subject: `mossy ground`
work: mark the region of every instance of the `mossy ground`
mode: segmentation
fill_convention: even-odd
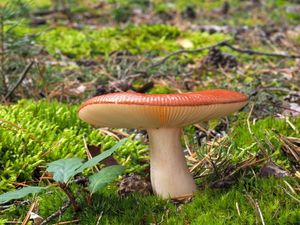
[[[299,209],[300,211],[299,203],[287,195],[285,191],[287,187],[283,180],[287,180],[292,183],[289,179],[276,180],[271,178],[258,178],[258,177],[248,182],[241,179],[239,183],[228,189],[213,189],[207,188],[203,190],[199,190],[192,202],[177,206],[173,203],[153,196],[146,196],[134,195],[126,198],[122,198],[114,194],[114,190],[107,190],[106,193],[100,193],[94,196],[92,205],[87,205],[83,197],[80,202],[83,210],[75,215],[72,210],[68,210],[60,220],[65,221],[80,218],[80,224],[95,224],[101,215],[100,224],[148,224],[155,223],[180,225],[187,224],[255,224],[257,219],[260,224],[259,218],[256,215],[255,209],[249,200],[249,196],[257,201],[261,210],[265,224],[297,224],[300,218]],[[42,195],[38,198],[40,205],[39,215],[46,216],[56,211],[58,207],[62,205],[66,199],[62,193],[53,192],[49,191],[45,197]],[[27,207],[12,207],[6,214],[14,218],[25,215],[27,211]]]
[[[39,38],[39,42],[44,45],[47,51],[54,56],[57,51],[71,58],[79,58],[90,57],[100,55],[108,56],[111,52],[124,50],[128,51],[132,54],[143,54],[146,52],[152,51],[162,55],[180,49],[181,47],[176,41],[176,40],[185,38],[191,40],[194,46],[199,48],[217,43],[225,39],[230,39],[230,35],[220,34],[212,34],[197,32],[183,32],[174,26],[158,25],[146,25],[142,26],[129,26],[123,29],[121,28],[106,28],[99,30],[91,30],[79,31],[74,29],[62,28],[56,28],[53,30],[48,32],[42,33]]]
[[[1,191],[6,190],[12,186],[13,182],[20,181],[32,180],[33,173],[38,165],[45,165],[45,163],[62,158],[75,156],[83,158],[86,154],[84,146],[84,140],[90,144],[101,146],[101,150],[107,149],[113,146],[117,141],[109,135],[105,135],[99,131],[93,129],[78,119],[77,114],[78,107],[56,102],[50,102],[42,101],[38,102],[28,101],[20,101],[18,104],[9,106],[0,106],[0,118],[1,125],[0,129],[1,149],[1,171],[0,175],[1,179],[0,188]],[[121,149],[125,150],[120,152],[120,162],[128,166],[129,171],[143,169],[138,164],[138,160],[143,160],[145,150],[145,146],[138,142],[132,140],[127,142]]]
[[[266,224],[297,224],[300,218],[300,208],[297,195],[290,190],[288,184],[292,186],[297,185],[298,181],[293,178],[287,178],[277,179],[260,177],[258,168],[253,167],[253,173],[245,172],[232,187],[221,189],[212,189],[205,186],[201,188],[191,202],[178,206],[173,203],[154,196],[145,196],[135,195],[128,197],[121,197],[116,193],[116,189],[113,184],[106,190],[93,197],[93,202],[88,206],[83,193],[78,198],[83,210],[74,217],[80,218],[80,224],[95,224],[101,213],[101,224],[139,224],[143,223],[182,224],[254,224],[258,217],[249,197],[255,199],[258,203]],[[76,113],[78,107],[54,102],[34,102],[24,100],[15,105],[1,107],[0,118],[2,118],[0,132],[2,141],[1,146],[6,148],[7,155],[1,156],[1,164],[3,168],[1,174],[2,180],[1,187],[4,191],[14,182],[35,181],[33,170],[38,165],[45,165],[45,163],[58,158],[77,155],[83,157],[85,153],[82,137],[85,137],[88,143],[102,145],[104,149],[112,145],[116,141],[108,136],[104,136],[96,130],[92,129],[78,119]],[[289,163],[280,150],[281,144],[274,138],[274,134],[266,135],[265,131],[271,131],[275,127],[277,131],[284,135],[295,136],[300,128],[300,119],[290,118],[290,122],[298,130],[294,130],[286,120],[269,117],[259,121],[249,127],[259,140],[263,143],[267,136],[277,151],[269,153],[273,161],[288,167]],[[229,137],[231,145],[230,150],[223,148],[219,151],[226,151],[228,158],[238,162],[259,151],[258,147],[254,144],[246,124],[247,117],[241,115],[239,119],[235,121],[232,127],[232,132]],[[116,154],[120,161],[129,171],[140,171],[141,167],[134,166],[142,158],[147,157],[144,150],[148,148],[138,142],[128,141]],[[38,196],[39,208],[39,215],[46,217],[59,208],[67,198],[63,193],[53,188]],[[27,211],[27,206],[15,206],[1,213],[3,218],[10,220],[18,218],[23,219]],[[61,220],[73,220],[74,213],[70,209],[62,216]],[[205,184],[205,179],[197,179],[198,184]],[[41,157],[46,148],[52,151]],[[198,149],[198,154],[202,154],[203,148]],[[128,151],[132,159],[128,160]],[[16,125],[5,123],[9,121]],[[78,187],[73,187],[76,192]],[[121,159],[127,158],[126,162]]]
[[[221,15],[215,12],[225,1],[168,1],[156,0],[147,6],[147,1],[126,0],[118,1],[105,1],[104,7],[92,8],[98,1],[91,0],[77,1],[68,1],[71,13],[76,16],[71,19],[59,14],[47,17],[44,25],[34,25],[30,12],[45,11],[52,9],[54,1],[47,0],[37,1],[26,0],[20,1],[0,0],[0,7],[9,1],[17,10],[20,2],[24,3],[21,10],[4,23],[4,32],[10,31],[13,40],[30,40],[30,48],[24,44],[25,51],[36,45],[43,50],[38,56],[24,51],[19,56],[39,59],[41,63],[30,71],[27,82],[34,85],[28,87],[20,85],[13,99],[19,99],[25,96],[37,99],[46,97],[51,100],[22,100],[10,105],[0,105],[0,193],[13,189],[23,183],[34,185],[39,183],[38,169],[43,169],[47,162],[66,157],[86,157],[84,140],[89,144],[100,146],[102,150],[108,149],[117,142],[116,137],[92,128],[78,119],[77,114],[78,106],[69,103],[78,103],[95,93],[98,84],[109,86],[111,81],[120,80],[130,80],[136,88],[141,87],[154,77],[154,86],[146,92],[151,93],[168,93],[215,88],[226,88],[242,91],[250,96],[250,107],[245,108],[243,113],[229,117],[230,126],[224,137],[211,141],[209,146],[203,145],[199,146],[195,138],[195,126],[185,128],[186,140],[181,141],[197,153],[199,161],[213,147],[218,156],[227,160],[233,165],[264,151],[273,162],[289,170],[293,169],[291,162],[282,152],[282,144],[278,139],[277,133],[287,136],[299,137],[300,117],[277,118],[277,113],[283,110],[276,104],[288,94],[287,90],[299,91],[298,70],[294,71],[298,64],[294,59],[279,60],[275,58],[241,54],[225,47],[221,50],[236,57],[239,63],[239,68],[227,71],[216,69],[204,71],[200,69],[201,60],[207,55],[208,51],[191,54],[183,54],[172,57],[159,67],[149,69],[145,75],[131,80],[126,76],[147,68],[169,53],[185,48],[192,49],[208,46],[224,40],[231,40],[234,45],[266,52],[272,52],[278,49],[293,52],[300,43],[300,33],[294,32],[285,39],[293,47],[282,42],[273,42],[268,39],[255,36],[251,31],[240,37],[230,32],[217,32],[213,34],[197,30],[197,26],[211,24],[241,27],[245,25],[255,30],[268,32],[274,26],[287,28],[297,25],[300,20],[299,15],[288,8],[295,5],[296,1],[278,1],[268,0],[259,6],[249,6],[245,1],[229,0],[230,10],[227,15]],[[77,195],[83,210],[75,216],[71,208],[61,216],[60,222],[80,218],[80,224],[96,224],[99,218],[101,224],[261,224],[261,219],[252,201],[256,201],[261,211],[265,224],[299,224],[300,218],[299,189],[292,189],[299,186],[299,179],[295,177],[277,179],[260,177],[261,164],[238,172],[234,184],[226,188],[211,188],[209,183],[221,177],[211,171],[207,176],[196,179],[197,184],[201,187],[191,202],[178,205],[155,196],[142,196],[137,194],[127,197],[120,197],[116,192],[116,185],[112,184],[105,190],[96,194],[92,203],[88,205],[83,193]],[[145,168],[149,168],[147,145],[137,141],[132,134],[125,145],[116,152],[116,158],[126,168],[126,172],[140,172],[145,176]],[[47,192],[37,196],[39,215],[46,217],[58,209],[67,199],[63,192],[51,187]],[[27,213],[29,205],[11,207],[0,212],[0,224],[7,220],[22,221]],[[176,23],[176,20],[188,7],[192,7],[197,10],[198,18]],[[14,58],[6,65],[8,73],[22,72],[22,61]],[[143,14],[153,14],[141,22],[135,22],[134,9],[142,10]],[[80,86],[82,81],[85,88],[93,85],[81,94],[69,94]],[[95,19],[85,19],[85,13],[100,16]],[[79,62],[93,62],[96,66],[81,66]],[[209,128],[214,129],[220,121],[210,121]],[[188,89],[185,82],[194,84]],[[172,15],[174,20],[163,19]],[[252,104],[252,115],[248,116]],[[53,65],[48,62],[62,62]],[[277,89],[268,91],[267,87]],[[196,25],[192,30],[190,24]],[[78,187],[72,186],[76,192]],[[65,102],[52,101],[55,99]]]

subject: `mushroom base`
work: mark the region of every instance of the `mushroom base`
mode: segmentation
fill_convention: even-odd
[[[173,198],[180,197],[188,195],[192,195],[196,188],[193,178],[186,164],[186,161],[182,149],[180,141],[181,133],[181,128],[161,128],[157,129],[148,129],[149,140],[150,144],[150,154],[151,176],[151,182],[154,193],[163,197],[164,198]]]

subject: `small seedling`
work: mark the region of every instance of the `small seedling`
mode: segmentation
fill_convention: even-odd
[[[74,177],[78,174],[82,173],[86,169],[94,167],[100,162],[108,157],[113,154],[114,151],[124,144],[127,139],[123,139],[115,145],[110,149],[102,153],[91,159],[84,162],[84,160],[80,158],[70,158],[57,160],[48,164],[47,171],[53,174],[53,178],[52,178],[55,182],[55,186],[59,187],[64,191],[68,198],[74,210],[74,211],[78,211],[81,209],[76,201],[76,198],[69,185],[74,182]],[[119,165],[112,165],[114,166],[109,166],[102,169],[98,172],[93,174],[86,178],[88,181],[88,185],[87,190],[90,197],[96,192],[104,188],[108,184],[117,178],[124,170],[123,166]],[[36,194],[47,189],[49,187],[29,186],[17,190],[5,193],[0,196],[0,204],[6,203],[12,200],[23,198],[30,194]]]

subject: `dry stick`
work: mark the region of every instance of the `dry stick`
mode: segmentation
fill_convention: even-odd
[[[273,57],[284,58],[291,58],[295,59],[300,58],[300,55],[291,55],[287,54],[275,53],[262,52],[249,49],[242,49],[235,47],[231,45],[227,42],[225,42],[221,45],[227,47],[234,51],[241,53],[252,55],[257,55]]]
[[[89,160],[91,160],[93,157],[90,152],[85,138],[83,137],[84,146],[85,148],[88,159]],[[94,168],[96,171],[97,172],[101,171],[100,170],[96,164],[94,167]]]
[[[291,184],[289,184],[285,179],[284,182],[289,189],[290,189],[293,194],[297,194],[297,193],[293,187],[292,188]],[[300,201],[299,202],[300,204]]]
[[[238,202],[236,202],[236,206],[237,212],[239,216],[240,218],[241,216],[240,210]]]
[[[193,166],[190,170],[190,172],[192,172],[206,161],[209,156],[210,152],[206,154],[204,158],[203,158]]]
[[[13,221],[5,221],[5,224],[21,224],[23,222]]]
[[[34,61],[31,61],[25,68],[22,72],[19,79],[11,90],[5,95],[5,99],[7,100],[13,93],[15,90],[22,82],[33,65],[34,63]]]
[[[1,206],[0,204],[0,211],[3,210],[4,210],[16,205],[17,204],[12,203],[14,204],[5,205]]]
[[[300,111],[298,110],[287,107],[283,106],[277,106],[282,109],[283,109],[297,113],[300,113]]]
[[[187,50],[185,49],[179,50],[169,54],[160,61],[156,63],[149,66],[148,69],[156,67],[162,65],[164,63],[173,56],[178,55],[184,53],[197,53],[202,51],[211,49],[217,47],[223,46],[229,41],[227,40],[219,42],[217,44],[205,47],[192,50]]]
[[[256,215],[258,215],[261,221],[262,225],[266,225],[265,224],[262,213],[260,209],[259,205],[256,199],[254,200],[250,194],[246,193],[245,197],[246,195],[246,197],[254,208],[255,209]]]
[[[80,219],[76,219],[74,220],[68,221],[64,221],[54,224],[55,225],[59,225],[72,224],[80,222]]]
[[[73,207],[75,212],[77,212],[81,209],[80,208],[77,203],[76,200],[75,196],[74,195],[68,186],[64,183],[59,183],[59,187],[63,190],[69,199]]]
[[[192,50],[187,50],[185,49],[179,50],[169,54],[160,61],[149,66],[148,69],[156,67],[161,65],[171,58],[173,56],[178,55],[184,53],[197,53],[205,50],[209,50],[218,47],[223,47],[225,46],[229,48],[234,51],[245,54],[253,55],[257,55],[273,57],[284,58],[294,58],[292,59],[300,58],[300,55],[292,55],[286,54],[274,53],[262,52],[249,49],[242,49],[232,46],[234,45],[229,44],[229,40],[225,40],[217,43],[216,44],[205,47]]]
[[[259,147],[261,151],[264,155],[269,157],[265,149],[262,144],[258,139],[257,137],[251,129],[250,119],[252,115],[254,108],[255,104],[253,103],[251,106],[251,108],[247,118],[247,124],[248,130],[253,139],[255,140]]]
[[[284,187],[280,186],[287,195],[288,195],[293,199],[299,203],[300,203],[300,200],[288,192]]]
[[[39,17],[43,16],[47,16],[51,14],[58,13],[63,13],[67,11],[68,9],[66,8],[62,8],[64,9],[55,9],[44,11],[39,11],[33,12],[33,16],[37,16]]]
[[[36,201],[34,201],[31,205],[29,211],[28,210],[27,214],[22,223],[22,225],[26,225],[29,221],[30,220],[30,216],[36,205]]]
[[[5,51],[4,42],[4,20],[3,15],[0,15],[0,24],[1,28],[0,29],[0,37],[1,53],[1,58],[0,62],[1,72],[2,86],[3,84],[4,93],[6,93],[8,89],[7,87],[6,78],[4,70],[4,60],[5,54],[4,49]]]
[[[102,219],[103,211],[101,211],[100,216],[99,214],[96,224],[97,225],[101,224],[100,223],[101,217]]]
[[[258,160],[256,160],[256,157],[251,157],[253,158],[250,158],[246,160],[245,160],[237,166],[237,168],[229,174],[214,182],[212,183],[216,183],[220,181],[221,180],[226,180],[226,179],[231,177],[242,169],[249,167],[253,165],[258,164],[267,160],[267,158],[263,158]],[[200,177],[196,177],[194,178],[198,178]]]
[[[64,205],[57,211],[45,219],[40,225],[44,225],[48,223],[55,218],[63,214],[66,210],[71,204],[71,202],[69,201],[64,204],[66,205]]]

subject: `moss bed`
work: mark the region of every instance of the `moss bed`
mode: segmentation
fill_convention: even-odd
[[[300,225],[300,178],[293,175],[298,169],[292,159],[283,153],[283,144],[278,135],[299,138],[300,130],[300,117],[284,117],[284,103],[292,103],[293,94],[299,92],[298,61],[291,58],[281,59],[241,53],[224,46],[220,49],[226,54],[235,58],[239,66],[228,71],[218,67],[204,69],[201,65],[207,58],[208,50],[191,54],[185,53],[173,56],[158,67],[150,67],[172,52],[185,49],[190,50],[210,46],[225,40],[242,49],[250,49],[266,52],[283,52],[295,54],[300,42],[300,32],[296,28],[300,20],[299,13],[294,11],[297,0],[266,0],[257,6],[254,1],[229,0],[230,10],[222,16],[218,11],[225,1],[187,0],[170,1],[166,0],[144,1],[131,0],[105,1],[103,6],[96,7],[97,0],[68,1],[69,11],[74,17],[70,20],[66,14],[58,12],[42,17],[44,24],[40,25],[33,14],[52,11],[55,0],[0,0],[0,7],[10,4],[12,11],[3,23],[4,39],[8,44],[4,68],[9,76],[9,89],[13,86],[26,64],[33,59],[39,61],[29,72],[23,83],[18,87],[10,100],[0,105],[0,194],[27,185],[47,185],[47,181],[40,181],[40,176],[48,163],[61,158],[77,157],[86,158],[85,143],[97,146],[103,151],[112,147],[122,136],[122,131],[130,135],[125,144],[113,154],[118,162],[125,167],[126,174],[134,172],[147,178],[149,166],[148,146],[139,138],[143,133],[136,130],[119,130],[119,135],[95,129],[77,118],[78,103],[97,92],[100,85],[108,90],[115,85],[114,81],[126,80],[128,76],[148,69],[147,73],[130,81],[135,89],[142,87],[154,78],[154,86],[148,89],[146,93],[167,93],[191,91],[213,88],[223,88],[241,91],[250,96],[250,104],[242,112],[228,117],[229,127],[224,134],[201,145],[197,142],[195,125],[184,128],[183,146],[187,146],[196,152],[195,157],[199,162],[210,150],[234,167],[245,160],[263,154],[277,165],[291,172],[292,176],[278,178],[261,176],[262,164],[256,164],[235,174],[233,183],[216,188],[210,185],[221,177],[216,172],[223,172],[221,167],[205,176],[199,177],[199,171],[194,172],[199,189],[191,201],[180,203],[150,195],[144,196],[137,193],[124,197],[117,193],[117,183],[121,178],[93,196],[92,202],[88,202],[86,196],[77,184],[71,186],[83,210],[75,214],[71,207],[51,224],[75,220],[79,224],[176,224],[180,225],[217,224],[280,224]],[[0,206],[0,224],[22,223],[32,202],[37,201],[38,205],[36,213],[45,218],[55,212],[68,200],[64,192],[57,188],[51,187],[35,196],[29,196],[22,200],[8,203],[11,207]],[[64,96],[63,90],[53,97],[51,93],[61,89],[61,83],[70,84],[72,90],[82,86],[87,89],[79,94]],[[213,32],[204,31],[198,28],[207,24],[230,27],[229,31]],[[273,31],[284,35],[284,42],[269,41]],[[189,7],[197,11],[197,18],[183,18]],[[209,122],[210,131],[223,124],[220,119]],[[249,30],[242,36],[230,30],[245,27]],[[151,15],[148,19],[138,15],[138,10],[146,15]],[[256,29],[267,35],[263,37],[255,33]],[[17,47],[13,47],[12,43],[22,43]],[[188,163],[191,168],[194,164],[191,159]],[[189,82],[195,84],[188,89]],[[175,15],[171,20],[165,17]],[[24,100],[30,98],[38,100]]]
[[[205,180],[200,179],[196,180],[202,187],[191,202],[181,205],[176,205],[169,201],[153,196],[142,196],[137,194],[127,197],[120,197],[116,192],[116,185],[111,185],[106,190],[96,194],[91,205],[87,205],[84,196],[79,194],[78,198],[81,203],[83,210],[75,215],[81,220],[80,224],[95,224],[100,214],[102,224],[139,224],[143,223],[182,224],[254,224],[259,217],[248,198],[255,199],[259,205],[266,224],[296,224],[300,219],[300,206],[296,195],[292,193],[287,184],[294,186],[300,181],[295,178],[284,178],[280,179],[259,177],[259,168],[252,168],[255,175],[247,173],[239,178],[237,182],[229,188],[217,189],[208,188],[205,184]],[[79,156],[84,157],[85,153],[83,141],[84,136],[88,143],[100,145],[105,149],[113,145],[116,141],[111,137],[103,134],[80,121],[77,117],[77,106],[72,106],[56,102],[40,101],[38,102],[23,100],[14,105],[1,106],[0,111],[1,125],[0,129],[1,149],[1,191],[5,191],[11,188],[14,182],[34,181],[34,169],[38,166],[43,166],[47,162],[64,157]],[[229,137],[231,144],[230,151],[226,153],[234,160],[238,161],[259,150],[256,146],[247,148],[254,145],[246,125],[247,116],[242,114],[233,123]],[[296,119],[291,118],[288,124],[286,120],[269,117],[261,120],[249,127],[256,134],[258,139],[263,141],[265,136],[264,131],[270,131],[275,127],[282,135],[295,136],[300,129],[300,118]],[[128,140],[126,144],[117,152],[116,156],[128,171],[138,171],[142,170],[141,166],[137,166],[137,162],[142,159],[147,159],[147,147],[138,141]],[[60,191],[50,189],[44,194],[38,195],[39,209],[39,214],[44,217],[48,216],[63,204],[66,198]],[[20,222],[27,212],[27,206],[15,206],[1,212],[2,222],[19,218]],[[280,151],[280,143],[276,141],[275,136],[270,134],[268,137],[275,147],[275,152],[269,153],[273,161],[287,167],[289,163],[286,157]],[[61,221],[73,219],[73,213],[70,208],[62,217]],[[292,129],[289,124],[293,124],[297,130]],[[121,160],[127,158],[131,155],[130,160]],[[198,149],[200,155],[203,148]],[[243,149],[249,149],[241,153]]]

